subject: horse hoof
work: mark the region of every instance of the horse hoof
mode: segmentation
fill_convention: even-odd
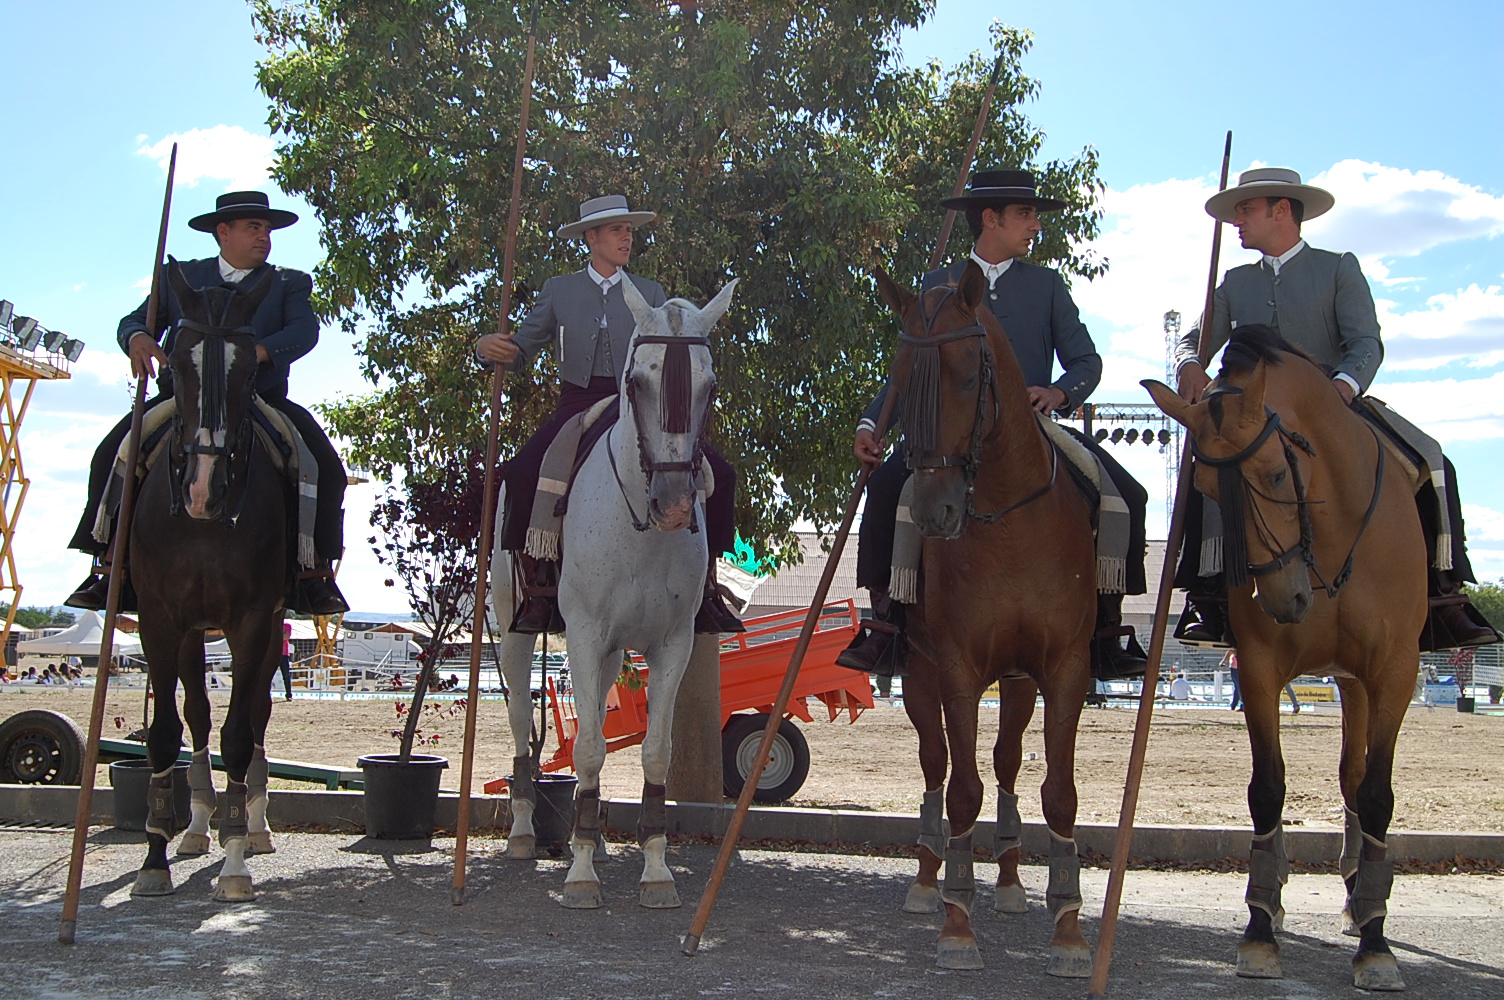
[[[252,878],[248,875],[221,875],[217,881],[213,899],[218,902],[247,902],[255,900],[256,896],[252,883]]]
[[[177,852],[179,857],[194,857],[206,855],[210,852],[211,841],[207,834],[185,833],[182,837]]]
[[[907,913],[922,914],[941,912],[943,908],[939,886],[927,886],[915,882],[909,887],[902,911]]]
[[[994,912],[1013,914],[1022,914],[1027,912],[1027,896],[1024,888],[1020,883],[1006,886],[997,886],[993,906]]]
[[[251,832],[248,836],[246,852],[247,856],[272,854],[277,852],[272,842],[269,832]]]
[[[1091,977],[1093,966],[1093,957],[1090,949],[1080,945],[1074,946],[1051,946],[1051,951],[1046,970],[1047,974],[1055,977],[1079,979]]]
[[[1354,922],[1350,906],[1344,906],[1341,915],[1342,927],[1341,931],[1342,935],[1350,937],[1361,937],[1361,931]]]
[[[1239,977],[1250,978],[1273,979],[1283,978],[1277,945],[1271,942],[1254,942],[1244,941],[1239,943],[1237,953],[1236,973]]]
[[[1392,954],[1372,952],[1356,956],[1353,961],[1354,973],[1354,986],[1363,990],[1392,992],[1405,990],[1406,986],[1400,974],[1398,963]]]
[[[680,898],[672,881],[665,882],[646,882],[640,883],[640,905],[645,908],[662,909],[678,908],[682,906]]]
[[[130,892],[132,896],[148,897],[172,895],[176,891],[169,871],[161,869],[143,869],[138,872],[137,878]]]
[[[956,970],[977,970],[985,968],[975,938],[960,938],[942,937],[937,941],[936,956],[936,965],[941,968]]]
[[[600,908],[603,904],[600,882],[581,882],[565,883],[561,904],[566,908],[577,909],[589,909]]]
[[[506,858],[512,860],[532,860],[537,857],[536,836],[531,834],[519,834],[508,837],[505,854]]]

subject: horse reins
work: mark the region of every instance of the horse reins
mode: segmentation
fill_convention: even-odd
[[[235,476],[235,458],[243,453],[234,446],[249,436],[251,448],[245,450],[240,465],[248,466],[255,443],[249,411],[244,415],[232,436],[223,425],[227,419],[228,386],[225,361],[226,337],[240,335],[255,336],[250,326],[227,328],[209,326],[184,317],[178,320],[177,329],[193,331],[204,335],[202,360],[198,374],[200,385],[199,422],[210,430],[226,429],[225,444],[219,445],[182,441],[182,421],[180,408],[174,416],[179,442],[178,455],[183,456],[205,455],[228,458],[224,471],[226,493],[246,476]],[[170,513],[178,515],[183,508],[180,475],[174,474],[172,478]],[[227,517],[232,526],[243,512],[247,491],[242,489]]]
[[[1329,583],[1317,566],[1314,553],[1314,532],[1309,509],[1314,504],[1327,502],[1309,500],[1295,451],[1296,447],[1314,459],[1316,452],[1306,437],[1283,426],[1279,414],[1265,406],[1266,424],[1251,443],[1230,457],[1214,458],[1206,455],[1192,438],[1192,451],[1197,461],[1217,470],[1220,507],[1223,513],[1225,557],[1223,561],[1229,587],[1241,586],[1251,576],[1269,575],[1287,566],[1298,554],[1330,599],[1335,597],[1352,575],[1355,552],[1376,511],[1379,502],[1385,466],[1385,449],[1374,434],[1378,454],[1372,496],[1340,571]],[[1297,543],[1283,550],[1256,503],[1251,505],[1260,542],[1275,556],[1270,561],[1253,565],[1248,554],[1244,504],[1253,495],[1271,503],[1297,506],[1300,536]],[[1297,496],[1293,501],[1278,500],[1257,489],[1242,472],[1242,465],[1277,433]],[[1242,394],[1241,387],[1219,386],[1208,391],[1204,397]]]
[[[975,483],[980,467],[983,441],[987,432],[987,408],[990,399],[994,428],[1002,410],[994,357],[987,339],[987,329],[978,323],[935,334],[931,332],[941,310],[957,290],[948,285],[932,310],[927,309],[923,296],[918,300],[925,337],[901,333],[898,341],[917,349],[904,387],[903,406],[905,461],[910,470],[961,467],[966,483],[966,515],[985,524],[993,523],[1047,494],[1057,482],[1058,458],[1054,447],[1050,445],[1051,467],[1049,479],[1043,486],[1004,509],[984,515],[974,507]],[[977,399],[968,449],[964,455],[925,455],[938,449],[939,381],[939,348],[944,344],[975,337],[982,338]]]
[[[641,412],[636,403],[636,387],[633,379],[625,378],[625,391],[632,413],[638,448],[640,466],[648,481],[656,472],[687,472],[693,475],[703,458],[707,420],[702,420],[691,458],[686,461],[662,462],[652,460],[645,446]],[[692,405],[692,398],[682,399],[677,397],[692,392],[685,374],[672,379],[668,371],[677,365],[666,356],[664,397],[670,394],[670,382],[679,383],[673,386],[675,398],[661,400],[660,422],[666,432],[674,432],[674,428],[686,425],[688,407]],[[709,337],[684,337],[657,335],[642,335],[634,338],[625,371],[632,369],[637,348],[643,345],[664,345],[671,351],[682,346],[686,358],[677,364],[686,367],[688,348],[696,346],[710,348]],[[652,526],[649,518],[639,519],[628,496],[615,459],[615,450],[608,441],[607,449],[610,466],[636,532],[645,532]],[[714,401],[716,387],[713,381],[704,407],[706,416]],[[699,526],[692,509],[689,530],[693,533],[698,532]]]

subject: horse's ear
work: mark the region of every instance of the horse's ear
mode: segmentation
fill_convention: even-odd
[[[1264,403],[1267,383],[1267,363],[1260,360],[1256,365],[1252,374],[1244,384],[1240,404],[1240,423],[1244,425],[1261,424],[1266,420],[1265,407]]]
[[[1146,379],[1139,382],[1149,393],[1154,403],[1169,417],[1183,426],[1189,426],[1191,404],[1184,400],[1168,385],[1153,379]]]
[[[699,324],[701,328],[702,335],[707,335],[719,320],[725,315],[729,308],[734,290],[740,279],[734,278],[728,283],[699,312]]]
[[[622,286],[624,299],[639,328],[648,326],[653,316],[653,309],[642,295],[629,275],[623,275]]]
[[[881,266],[877,266],[872,272],[882,299],[895,313],[902,317],[911,309],[915,301],[915,295],[910,291],[899,287]]]
[[[985,275],[975,261],[968,261],[958,284],[957,293],[966,312],[975,312],[982,302],[988,288]]]
[[[169,286],[177,298],[180,307],[196,289],[187,280],[178,261],[169,254],[167,265],[165,269]]]

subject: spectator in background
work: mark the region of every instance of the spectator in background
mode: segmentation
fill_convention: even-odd
[[[292,649],[291,643],[293,628],[291,622],[284,620],[282,627],[282,644],[280,666],[280,671],[285,691],[285,701],[293,701],[291,674],[291,661],[290,657]]]
[[[1184,674],[1177,674],[1170,685],[1169,694],[1170,699],[1174,701],[1190,701],[1190,689],[1187,678]]]
[[[1230,709],[1236,711],[1242,710],[1242,698],[1239,680],[1239,670],[1236,652],[1230,649],[1225,655],[1218,667],[1228,669],[1231,685],[1231,694]]]

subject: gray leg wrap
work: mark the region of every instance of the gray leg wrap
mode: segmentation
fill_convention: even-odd
[[[1360,821],[1357,813],[1344,805],[1345,820],[1343,849],[1339,860],[1339,869],[1341,876],[1345,879],[1349,878],[1357,872],[1363,839]]]
[[[269,778],[269,767],[263,747],[258,746],[253,749],[253,755],[246,774],[246,786],[251,797],[263,796],[267,794]]]
[[[1351,900],[1351,906],[1354,923],[1359,929],[1376,917],[1382,917],[1388,913],[1386,904],[1391,892],[1393,880],[1393,863],[1387,856],[1387,844],[1363,833],[1363,843],[1357,866],[1357,876]]]
[[[1053,918],[1058,922],[1065,913],[1079,911],[1083,902],[1080,889],[1080,863],[1075,840],[1061,838],[1051,830],[1048,861],[1049,865],[1049,882],[1046,897],[1047,904]]]
[[[533,768],[531,756],[525,755],[513,757],[512,780],[509,786],[511,800],[527,802],[536,806],[537,799],[536,788],[533,778]]]
[[[969,916],[973,909],[976,887],[973,864],[974,860],[971,832],[963,836],[950,838],[944,853],[945,869],[942,890],[943,902],[961,907]]]
[[[596,789],[578,789],[575,804],[576,815],[575,820],[574,835],[581,840],[597,843],[600,839],[600,790]]]
[[[148,816],[146,827],[147,831],[171,839],[176,829],[173,783],[173,773],[170,769],[165,775],[155,775],[150,779],[147,798]]]
[[[216,798],[211,769],[210,753],[207,748],[193,753],[188,776],[193,802],[207,805],[212,810],[216,803]]]
[[[638,828],[639,844],[644,844],[651,836],[666,834],[666,786],[644,782]]]
[[[924,792],[921,806],[919,835],[917,844],[931,851],[937,857],[945,857],[946,845],[949,838],[948,828],[944,816],[943,788]]]
[[[248,836],[247,816],[246,812],[247,786],[244,782],[236,782],[232,780],[227,783],[227,788],[224,796],[223,811],[219,834],[219,842],[222,847],[230,840],[237,837],[244,838]]]
[[[993,847],[994,857],[1000,859],[1005,852],[1013,848],[1021,846],[1021,835],[1022,829],[1021,818],[1018,808],[1018,796],[1007,792],[999,786],[998,791],[998,810]]]
[[[1283,842],[1282,824],[1269,833],[1252,839],[1250,858],[1250,871],[1245,900],[1248,905],[1265,911],[1277,925],[1282,919],[1281,889],[1288,879],[1289,866]]]

